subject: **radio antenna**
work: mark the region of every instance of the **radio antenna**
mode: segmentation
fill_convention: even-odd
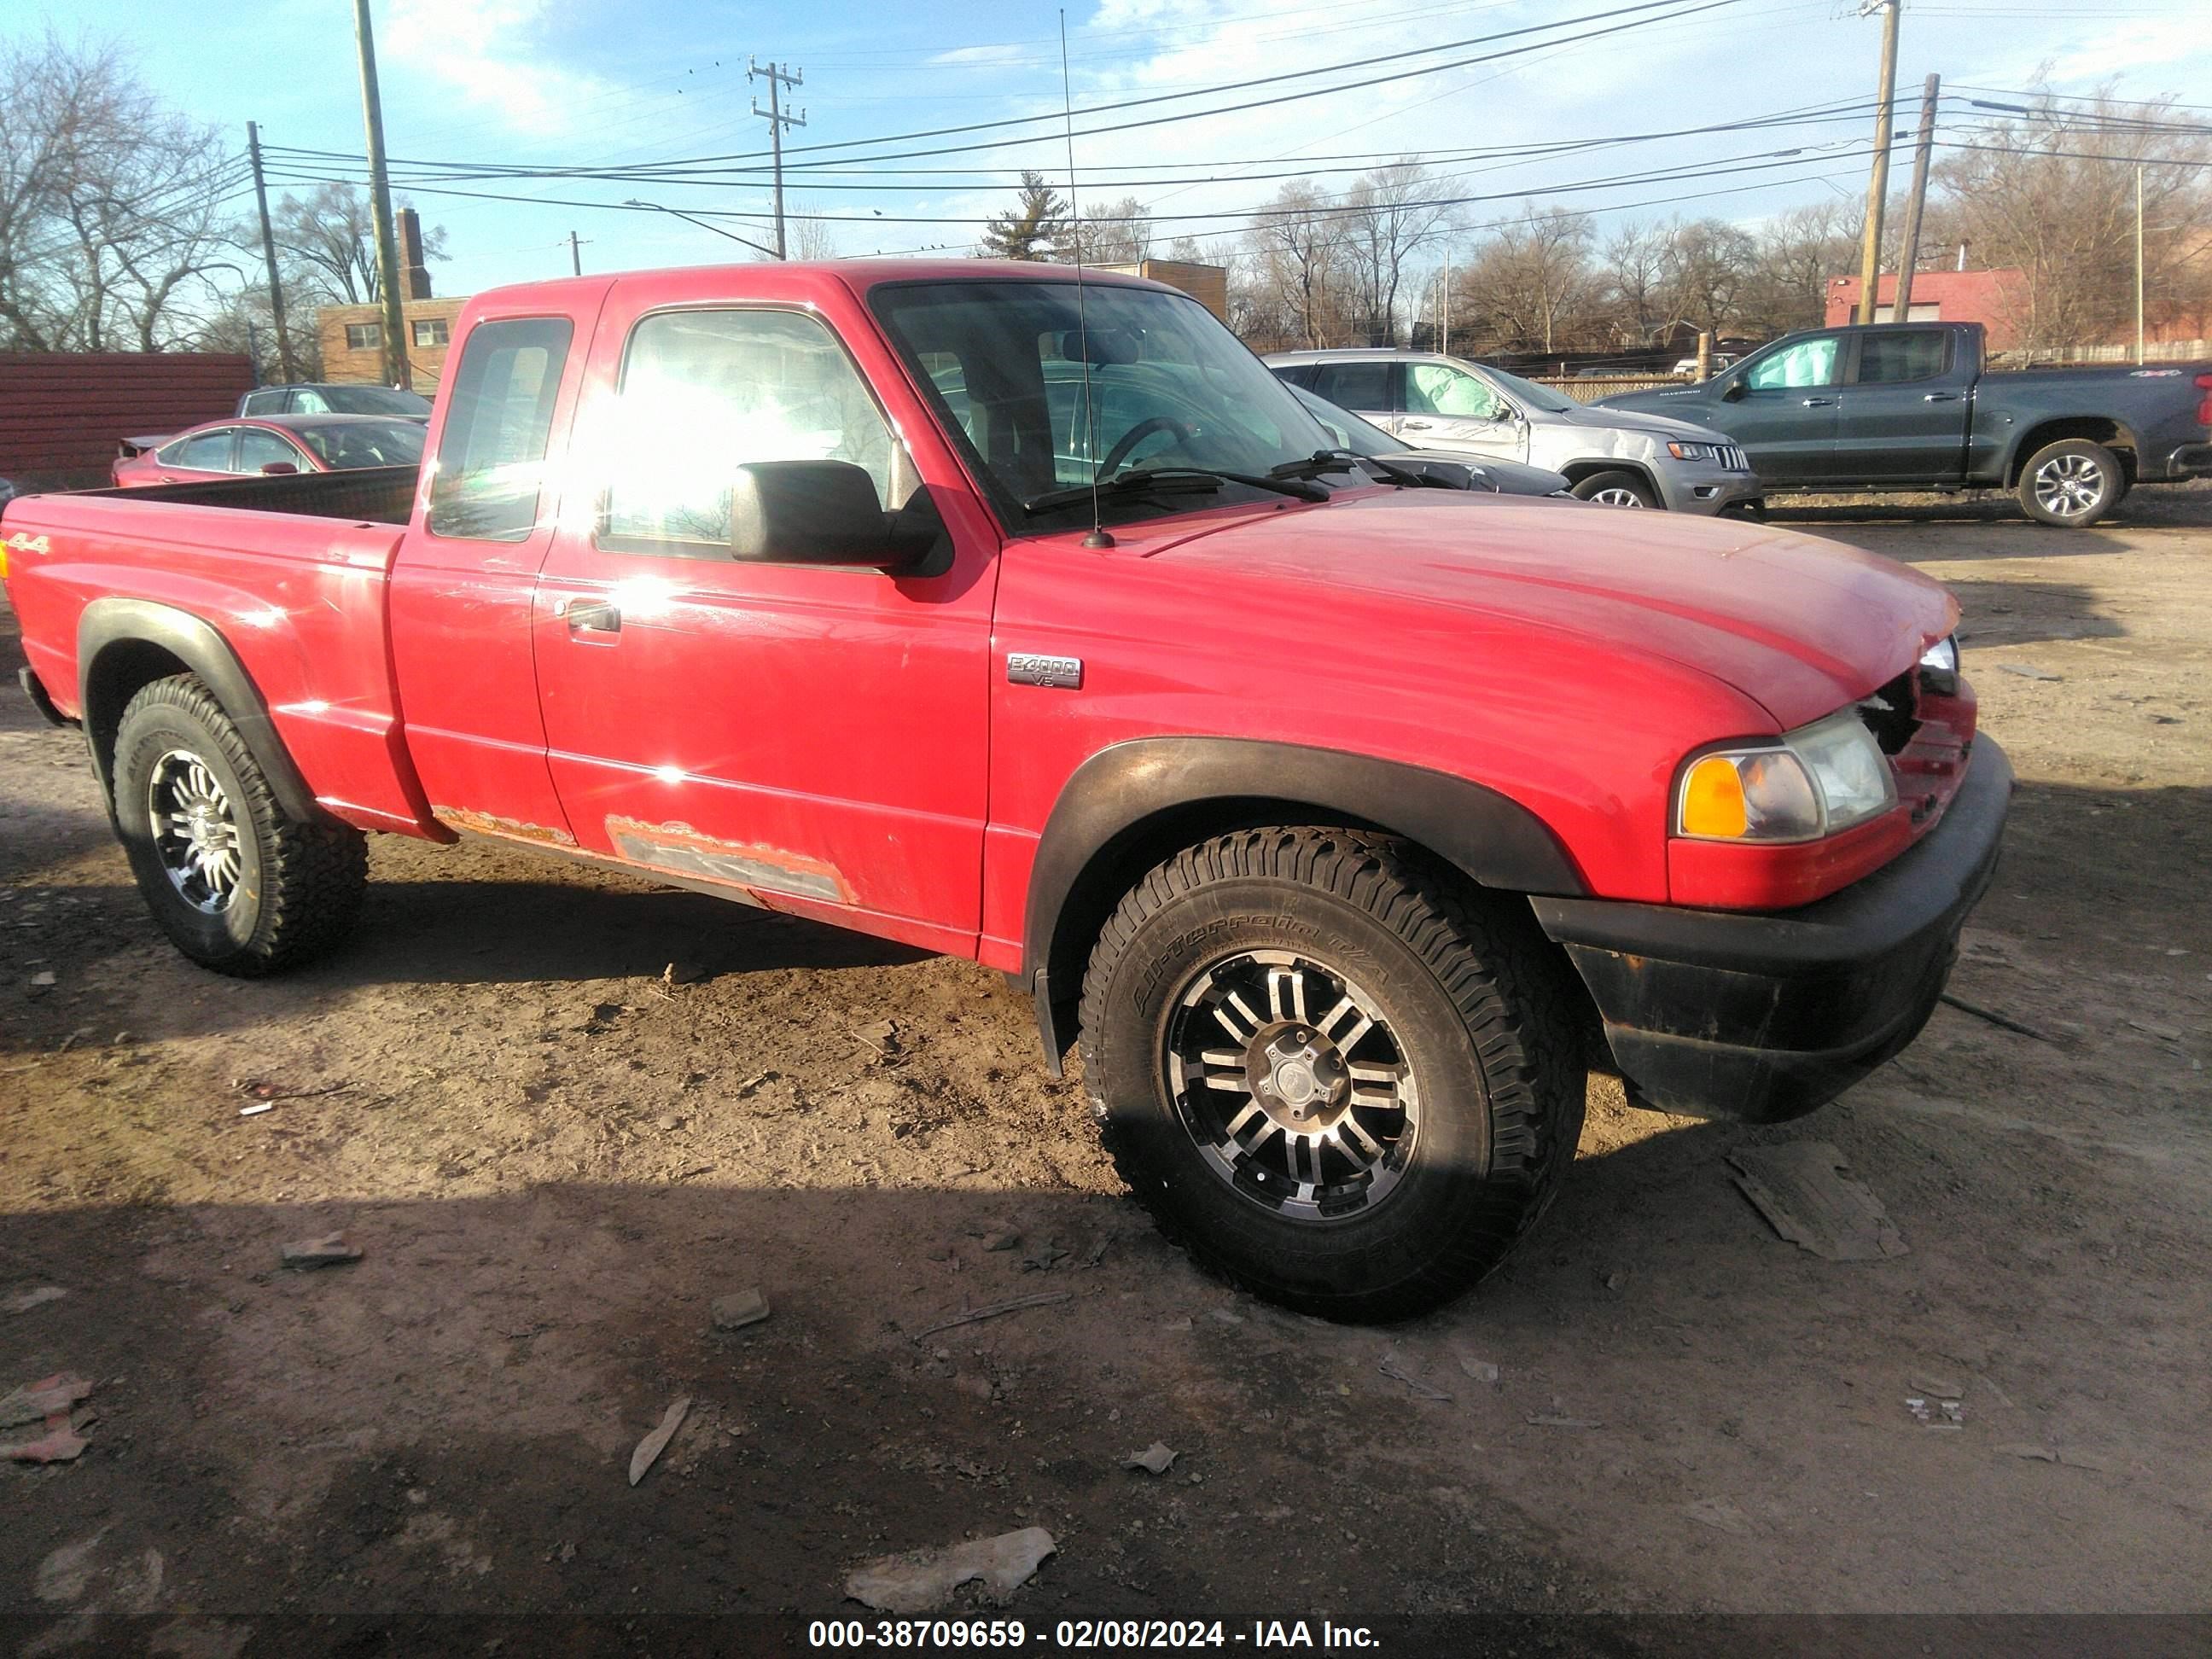
[[[1073,239],[1079,307],[1079,335],[1084,405],[1084,428],[1086,452],[1096,450],[1095,410],[1091,386],[1091,362],[1088,349],[1082,220],[1077,189],[1065,8],[1059,10],[1060,40],[1063,76],[1063,101]],[[1086,461],[1092,465],[1090,483],[1094,527],[1081,544],[1086,548],[1101,549],[1116,546],[1115,539],[1102,527],[1098,476],[1095,460],[1086,453]]]

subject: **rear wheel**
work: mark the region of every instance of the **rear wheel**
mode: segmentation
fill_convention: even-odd
[[[240,976],[258,976],[289,968],[328,949],[345,935],[358,911],[366,884],[365,837],[343,825],[301,822],[285,812],[238,730],[200,680],[187,674],[151,683],[132,697],[119,721],[112,769],[115,818],[140,890],[158,924],[185,955],[210,969]]]
[[[1090,1099],[1118,1169],[1164,1230],[1206,1266],[1284,1306],[1346,1321],[1405,1317],[1448,1300],[1493,1269],[1548,1205],[1580,1134],[1585,1077],[1559,962],[1523,909],[1477,910],[1452,878],[1400,841],[1334,828],[1238,831],[1188,850],[1153,871],[1127,896],[1101,934],[1084,984],[1083,1050]]]
[[[2017,488],[2018,498],[2027,514],[2037,521],[2062,527],[2086,527],[2116,507],[2127,490],[2126,473],[2116,453],[2104,446],[2087,440],[2069,439],[2045,445],[2034,453],[2023,468]]]
[[[1571,493],[1581,499],[1604,506],[1631,508],[1658,509],[1662,504],[1650,483],[1638,474],[1622,470],[1611,470],[1590,475],[1572,485]]]

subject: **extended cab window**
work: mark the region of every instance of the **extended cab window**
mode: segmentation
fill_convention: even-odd
[[[888,424],[833,333],[820,319],[793,311],[722,309],[659,313],[641,319],[628,343],[621,386],[599,441],[606,493],[600,532],[603,544],[643,551],[662,543],[672,551],[728,548],[731,482],[739,464],[789,459],[836,459],[859,465],[874,483],[879,504],[889,507],[893,441]]]
[[[467,336],[459,371],[452,378],[427,520],[431,533],[452,538],[503,541],[526,540],[538,521],[544,466],[556,398],[573,333],[567,319],[528,319],[483,322]]]
[[[1752,366],[1745,374],[1745,385],[1753,391],[1790,389],[1829,386],[1837,382],[1840,336],[1823,335],[1806,339],[1777,351]]]
[[[1945,373],[1950,334],[1945,330],[1905,330],[1893,332],[1878,330],[1862,336],[1856,382],[1862,385],[1899,383],[1933,379]]]

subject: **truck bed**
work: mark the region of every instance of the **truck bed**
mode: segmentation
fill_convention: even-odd
[[[125,489],[113,488],[75,493],[85,495],[160,501],[400,526],[408,522],[420,469],[412,465],[273,477],[258,476]]]

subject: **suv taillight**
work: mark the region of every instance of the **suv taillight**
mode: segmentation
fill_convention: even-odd
[[[2196,375],[2194,385],[2204,393],[2197,412],[2197,423],[2212,429],[2212,373]]]

